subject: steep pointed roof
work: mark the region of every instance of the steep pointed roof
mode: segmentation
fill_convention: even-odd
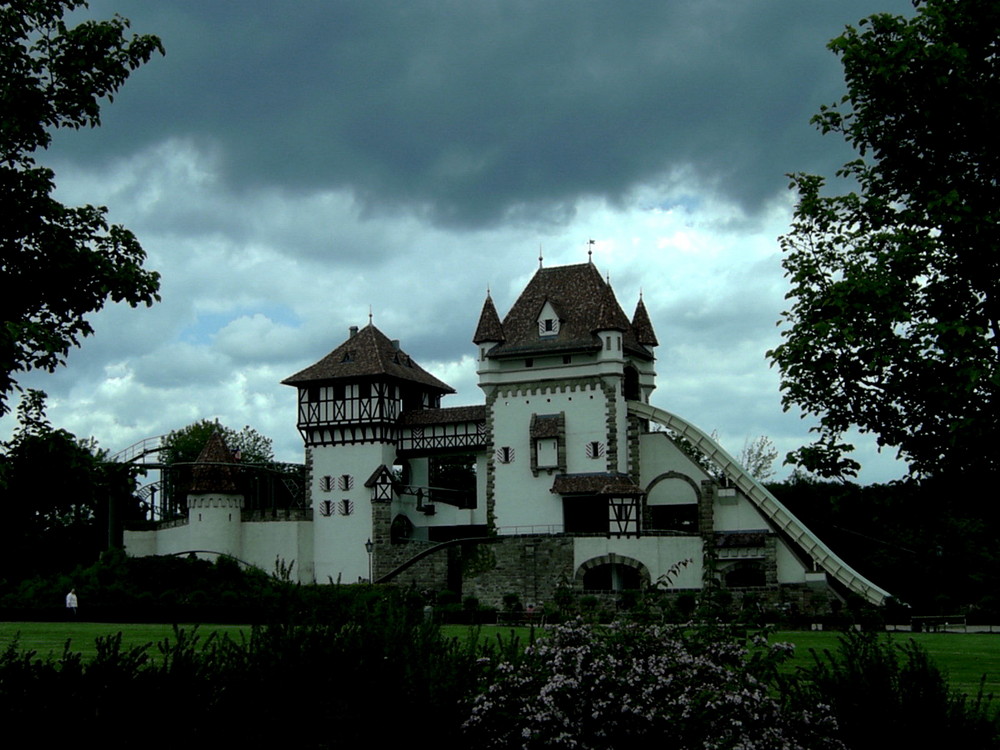
[[[454,393],[454,389],[427,372],[371,323],[348,339],[318,362],[283,380],[283,384],[295,386],[322,381],[376,377],[388,377],[416,383],[443,393]]]
[[[640,295],[632,320],[632,327],[640,344],[654,347],[659,345],[651,322],[647,311],[641,296]]]
[[[232,454],[219,432],[215,430],[209,438],[199,455],[192,470],[192,481],[188,492],[195,493],[236,493],[238,490],[235,479],[235,462]]]
[[[493,342],[503,342],[505,339],[502,325],[494,304],[488,292],[474,336],[473,341],[477,345],[482,343]]]
[[[488,357],[498,357],[598,349],[602,345],[595,332],[603,330],[622,330],[625,351],[652,360],[652,354],[639,341],[627,317],[620,306],[610,285],[605,281],[592,263],[538,269],[501,323],[505,341],[490,351]],[[561,316],[557,335],[539,337],[537,324],[538,316],[547,300]]]

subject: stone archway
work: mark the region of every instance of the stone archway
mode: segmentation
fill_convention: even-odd
[[[651,576],[647,567],[640,561],[614,553],[610,553],[586,561],[579,566],[574,577],[576,588],[593,591],[616,591],[645,588],[651,584]]]

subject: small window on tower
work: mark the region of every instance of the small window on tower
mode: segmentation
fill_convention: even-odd
[[[538,319],[538,330],[540,336],[554,336],[558,334],[559,330],[559,321],[557,318],[549,317]]]

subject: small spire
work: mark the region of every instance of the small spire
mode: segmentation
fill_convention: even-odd
[[[369,316],[368,314],[369,320],[369,325],[372,325],[373,321],[373,316],[372,307],[373,306],[369,305]]]
[[[543,260],[542,245],[540,242],[539,247],[539,255],[538,259],[539,263],[539,269],[543,269]]]
[[[589,239],[588,243],[588,263],[592,264],[593,262],[592,257],[593,247],[596,243],[593,239]]]

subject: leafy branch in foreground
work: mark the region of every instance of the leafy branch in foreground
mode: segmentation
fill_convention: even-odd
[[[63,21],[64,14],[87,6],[82,0],[21,0],[0,6],[0,194],[4,214],[0,226],[0,416],[9,411],[8,396],[18,388],[16,373],[37,369],[53,372],[93,329],[86,316],[103,308],[107,301],[149,305],[158,300],[159,274],[143,269],[145,254],[136,237],[123,226],[108,224],[105,208],[92,206],[68,207],[51,197],[55,187],[53,171],[36,163],[36,154],[50,145],[53,131],[60,128],[78,129],[99,126],[101,99],[110,100],[133,71],[163,49],[157,36],[127,34],[129,22],[118,16],[106,21],[86,21],[72,28]]]
[[[783,342],[767,354],[780,370],[784,406],[818,418],[816,443],[789,455],[789,459],[824,476],[854,476],[859,467],[842,435],[852,427],[876,435],[879,445],[896,449],[915,476],[956,477],[997,473],[1000,432],[1000,221],[1000,147],[994,135],[1000,128],[1000,57],[995,49],[1000,30],[1000,5],[986,0],[916,0],[916,16],[874,15],[830,42],[829,48],[842,59],[848,93],[835,105],[824,107],[813,121],[823,133],[840,134],[859,154],[837,173],[857,190],[828,196],[823,177],[793,174],[791,185],[799,194],[793,225],[781,241],[792,306],[782,314]]]

